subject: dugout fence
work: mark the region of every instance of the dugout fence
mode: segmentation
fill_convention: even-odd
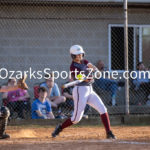
[[[125,39],[124,34],[124,0],[113,1],[98,0],[33,0],[0,0],[0,7],[0,69],[1,84],[7,84],[7,81],[12,72],[10,71],[14,71],[13,76],[17,77],[19,71],[28,71],[28,77],[27,82],[29,86],[30,104],[28,114],[24,118],[28,118],[31,111],[31,105],[34,100],[34,87],[44,81],[44,70],[46,67],[48,71],[57,71],[60,73],[63,71],[69,72],[69,67],[71,62],[71,58],[69,52],[69,48],[76,43],[82,45],[86,53],[85,58],[102,69],[107,70],[111,72],[116,71],[118,72],[116,79],[107,79],[98,80],[93,84],[93,88],[102,99],[108,109],[108,112],[113,115],[124,114],[126,113],[126,103],[125,80],[123,77],[123,73],[125,70],[125,52],[124,43]],[[147,1],[141,1],[143,2],[128,0],[128,66],[129,72],[137,71],[137,64],[142,61],[145,65],[148,72],[150,63],[149,54],[150,24],[149,9],[150,3]],[[129,112],[132,114],[149,114],[150,112],[149,84],[142,86],[136,86],[131,78],[129,78],[128,88],[129,90]],[[66,104],[62,104],[58,109],[54,109],[56,115],[62,112],[66,115],[71,115],[70,105]],[[61,92],[61,85],[68,81],[68,78],[65,79],[59,78],[54,81],[58,84]],[[93,117],[98,113],[91,108],[88,108],[87,114]],[[14,118],[18,118],[18,107],[25,107],[23,106],[19,105],[13,110]],[[6,96],[4,102],[8,103]],[[41,76],[36,72],[40,71]],[[148,76],[148,80],[150,80],[149,73]],[[3,94],[0,95],[3,99]],[[23,111],[26,115],[26,110]],[[63,72],[63,78],[65,75]]]

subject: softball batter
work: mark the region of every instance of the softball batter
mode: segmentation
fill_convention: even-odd
[[[56,137],[62,130],[72,125],[73,124],[77,124],[82,118],[86,104],[88,104],[98,111],[100,115],[101,119],[106,131],[106,138],[111,139],[115,139],[115,137],[110,128],[110,124],[109,117],[107,111],[107,109],[98,95],[94,92],[92,88],[92,84],[94,81],[94,80],[90,78],[91,79],[86,79],[86,80],[76,85],[73,90],[74,108],[74,112],[72,117],[68,119],[63,123],[61,125],[57,125],[53,133],[52,132],[52,137]],[[89,73],[89,69],[87,68],[93,68],[91,69],[96,70],[96,67],[83,58],[85,53],[83,49],[80,45],[74,45],[70,48],[70,52],[72,59],[72,63],[70,67],[70,71],[73,72],[71,75],[74,80],[76,79],[74,71],[76,70],[78,71],[77,75],[79,75],[82,70],[82,75],[84,71],[84,75],[87,76]]]

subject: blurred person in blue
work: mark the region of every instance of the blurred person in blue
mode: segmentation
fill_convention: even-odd
[[[40,85],[40,87],[42,87],[46,88],[47,92],[47,98],[50,102],[52,106],[53,107],[57,108],[59,104],[63,103],[67,100],[66,99],[65,97],[60,95],[60,91],[58,87],[57,83],[54,82],[54,78],[52,73],[51,73],[49,78],[49,75],[45,75],[45,82]]]
[[[137,70],[138,71],[134,72],[133,76],[133,80],[134,88],[136,91],[140,89],[143,89],[146,94],[146,101],[148,97],[149,100],[150,98],[150,70],[147,70],[143,62],[139,62],[137,65]]]
[[[135,72],[133,76],[134,80],[133,78],[133,83],[135,86],[135,90],[137,90],[141,87],[148,86],[147,90],[150,86],[150,80],[148,76],[148,71],[143,63],[144,62],[139,62],[137,65],[137,69],[136,74]],[[147,70],[147,74],[146,72]]]
[[[99,88],[106,91],[111,92],[111,105],[113,106],[117,105],[116,98],[118,89],[119,89],[124,86],[125,82],[124,84],[124,81],[117,81],[113,79],[105,77],[104,79],[103,75],[101,78],[97,79],[95,79],[95,81],[93,85],[94,89],[98,89]],[[101,60],[100,59],[97,63],[97,65],[96,65],[100,72],[103,74],[104,71],[106,71],[105,68],[104,62]]]
[[[53,119],[55,118],[52,112],[51,104],[50,103],[48,99],[47,101],[47,91],[44,87],[40,87],[39,90],[39,98],[35,100],[34,101],[32,104],[32,119]]]

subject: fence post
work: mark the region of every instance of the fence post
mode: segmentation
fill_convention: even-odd
[[[124,0],[124,48],[125,64],[125,71],[129,71],[128,64],[128,8],[127,4],[128,6],[127,0]],[[129,113],[129,79],[125,79],[125,114],[128,115]]]

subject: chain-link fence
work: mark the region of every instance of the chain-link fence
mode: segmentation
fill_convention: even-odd
[[[111,1],[91,0],[78,0],[80,1],[66,0],[62,1],[56,0],[0,0],[0,52],[1,84],[7,83],[7,81],[11,74],[15,71],[13,76],[19,76],[21,71],[28,71],[28,76],[27,83],[29,87],[28,93],[26,93],[26,101],[23,97],[19,102],[14,101],[11,107],[12,108],[11,112],[15,118],[24,118],[30,117],[31,110],[31,106],[35,98],[36,91],[41,83],[45,81],[43,77],[45,72],[54,71],[59,71],[59,73],[63,71],[68,71],[72,60],[70,56],[69,49],[71,46],[77,44],[82,45],[85,51],[85,58],[98,67],[102,71],[107,70],[111,71],[116,70],[120,73],[116,79],[96,79],[93,88],[102,99],[104,103],[107,107],[110,114],[125,114],[125,90],[124,86],[125,81],[122,76],[125,68],[124,41],[124,16],[123,1]],[[129,10],[128,9],[129,24],[128,30],[129,36],[129,70],[132,71],[137,69],[137,63],[143,61],[148,68],[150,63],[149,54],[150,21],[149,13],[149,3],[144,3],[128,2]],[[141,86],[136,86],[132,79],[130,79],[129,97],[130,99],[130,113],[134,113],[138,114],[149,113],[149,102],[148,98],[149,92],[149,81],[147,80],[145,85]],[[73,108],[73,102],[68,98],[66,102],[55,107],[53,109],[57,116],[59,114],[71,115]],[[63,80],[61,77],[54,81],[57,83],[61,94],[61,85],[69,80],[67,79]],[[97,114],[92,108],[87,106],[85,115],[86,114],[93,116]],[[4,103],[9,106],[8,95],[2,95]],[[69,89],[70,95],[72,90]],[[143,89],[146,87],[147,90]]]

